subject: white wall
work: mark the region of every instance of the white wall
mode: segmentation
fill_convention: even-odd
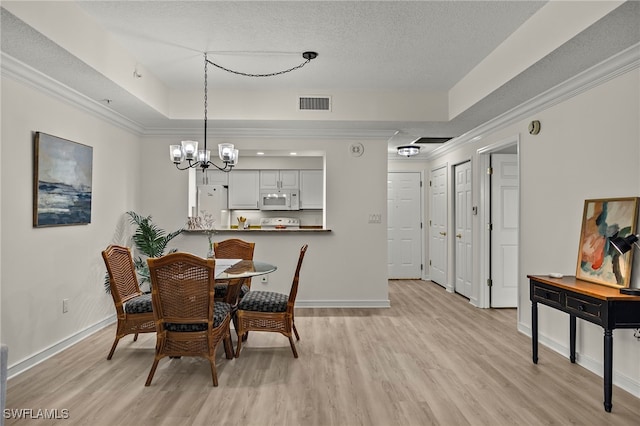
[[[379,224],[368,224],[369,213],[380,213],[386,218],[387,153],[385,141],[358,140],[366,147],[362,157],[351,157],[348,148],[351,140],[312,140],[286,139],[266,142],[260,139],[239,139],[232,141],[240,151],[260,148],[268,144],[270,149],[320,150],[326,152],[326,209],[327,227],[331,229],[331,233],[271,234],[242,234],[244,239],[256,242],[254,258],[274,263],[279,269],[270,275],[268,287],[256,282],[251,285],[274,291],[287,291],[291,283],[299,249],[305,243],[310,244],[303,266],[297,306],[388,306],[386,234],[385,219]],[[144,137],[142,146],[145,156],[140,175],[141,187],[141,214],[151,215],[160,226],[168,230],[180,228],[186,221],[187,193],[187,171],[177,171],[168,158],[168,146],[180,137]],[[189,234],[177,237],[171,246],[205,256],[207,248],[206,236]],[[229,238],[229,234],[220,234],[213,237],[217,240]],[[255,162],[248,161],[248,166],[255,167]]]
[[[100,253],[112,240],[116,227],[124,212],[136,207],[138,189],[138,138],[79,109],[8,78],[2,77],[1,186],[1,306],[1,340],[9,345],[9,366],[32,364],[64,344],[65,340],[74,338],[107,318],[113,319],[114,310],[111,296],[105,293],[103,286],[105,269]],[[93,147],[92,222],[87,225],[39,228],[32,228],[33,134],[36,130],[88,145]],[[62,314],[62,301],[65,297],[69,299],[69,313]]]
[[[528,274],[544,274],[554,271],[575,275],[584,199],[640,196],[640,173],[637,165],[640,155],[640,71],[637,67],[631,71],[567,100],[507,126],[498,131],[482,134],[480,141],[467,144],[430,161],[431,167],[447,162],[450,166],[470,158],[474,172],[473,205],[480,205],[480,183],[483,170],[479,170],[477,149],[520,135],[520,265],[518,327],[523,332],[530,333],[531,321]],[[640,343],[633,336],[633,330],[620,330],[614,331],[614,383],[640,396]],[[565,314],[541,305],[539,309],[539,340],[567,357],[569,352],[569,317]],[[602,376],[603,349],[603,333],[600,327],[578,320],[577,349],[579,363]],[[540,120],[542,129],[539,135],[533,136],[527,133],[527,124],[533,119]],[[478,276],[481,246],[474,244],[474,270]],[[482,226],[474,215],[474,242],[478,242]],[[622,178],[618,170],[629,170],[626,178]],[[640,274],[636,273],[634,279],[637,287]],[[476,286],[482,285],[476,279]]]

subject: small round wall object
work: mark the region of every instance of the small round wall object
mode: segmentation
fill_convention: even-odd
[[[536,135],[540,133],[541,127],[540,121],[536,120],[529,122],[528,130],[531,135]]]
[[[364,152],[364,148],[363,144],[359,143],[354,143],[350,145],[350,152],[352,156],[356,157],[360,157]]]

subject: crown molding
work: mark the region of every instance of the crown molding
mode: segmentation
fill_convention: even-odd
[[[382,139],[386,141],[396,131],[395,129],[383,130],[361,129],[324,129],[314,128],[310,129],[298,128],[236,128],[228,127],[222,128],[208,127],[207,132],[207,137],[219,137],[227,139],[253,138],[272,139],[356,139],[361,140]],[[197,128],[149,128],[144,131],[144,136],[170,136],[195,137],[202,136],[202,128]]]
[[[416,156],[415,160],[429,161],[458,149],[467,144],[475,142],[484,135],[494,132],[536,113],[566,100],[617,77],[640,66],[640,42],[560,84],[549,89],[543,93],[425,154]],[[171,136],[184,137],[201,135],[202,128],[165,128],[159,127],[147,128],[108,108],[100,103],[53,79],[2,51],[0,58],[0,70],[3,76],[17,81],[44,92],[110,123],[140,136]],[[208,129],[207,136],[230,139],[247,138],[299,138],[368,140],[375,139],[387,140],[395,133],[396,129],[360,129],[248,128],[213,128]],[[390,152],[389,158],[396,157]]]
[[[640,67],[640,42],[630,47],[573,77],[555,86],[526,102],[510,110],[431,151],[425,159],[432,160],[458,149],[467,144],[475,142],[487,134],[495,132],[527,117],[567,100],[639,67]]]
[[[1,51],[0,62],[2,76],[9,78],[41,91],[53,97],[80,109],[102,120],[140,136],[176,136],[180,137],[199,136],[203,133],[201,127],[170,128],[156,127],[147,128],[136,122],[110,109],[98,102],[63,84],[17,59]],[[221,128],[209,127],[207,137],[223,137],[227,139],[240,138],[279,138],[356,139],[362,140],[381,139],[387,140],[397,129],[386,129],[380,130],[364,129],[272,128],[268,129],[260,128],[239,128],[231,127]]]
[[[122,115],[115,112],[96,101],[65,85],[7,54],[2,52],[0,58],[2,76],[9,78],[36,89],[42,91],[51,96],[61,100],[88,113],[106,121],[114,125],[139,135],[143,133],[143,127]]]

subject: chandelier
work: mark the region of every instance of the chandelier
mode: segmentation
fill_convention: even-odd
[[[210,160],[211,152],[207,148],[207,128],[208,88],[207,84],[208,66],[210,64],[224,71],[235,74],[250,77],[271,77],[287,73],[301,68],[319,55],[315,52],[307,51],[301,54],[306,61],[292,68],[272,73],[264,74],[253,74],[236,71],[229,69],[208,60],[206,51],[204,54],[204,141],[202,149],[198,149],[198,141],[185,140],[178,144],[170,145],[170,156],[171,160],[179,170],[185,170],[191,168],[199,167],[204,170],[212,166],[222,171],[227,172],[231,171],[237,164],[239,155],[239,150],[235,148],[233,144],[229,143],[222,143],[218,145],[218,155],[223,164],[219,166]],[[180,166],[184,161],[188,163],[184,166]]]

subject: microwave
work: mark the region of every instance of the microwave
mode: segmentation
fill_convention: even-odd
[[[274,211],[293,210],[300,210],[299,197],[299,190],[285,190],[281,189],[279,190],[260,190],[259,206],[260,210],[270,210]]]

